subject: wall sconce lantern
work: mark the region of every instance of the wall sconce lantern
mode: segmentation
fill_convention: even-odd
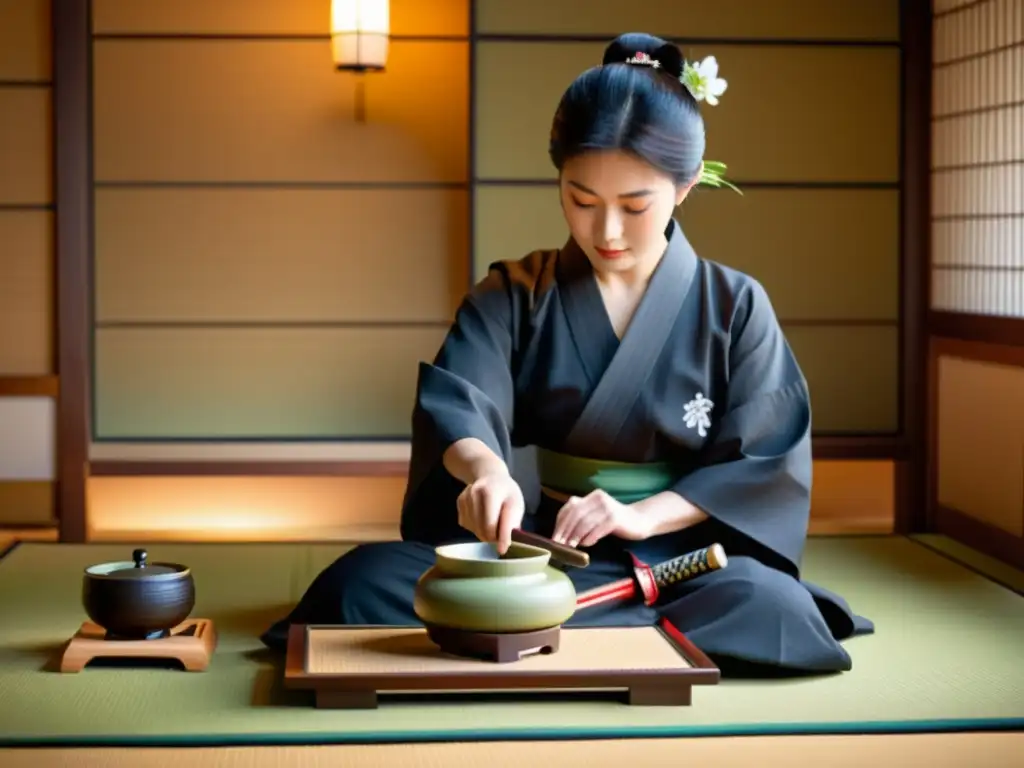
[[[331,0],[331,40],[333,60],[336,70],[362,73],[370,71],[379,72],[384,70],[387,62],[389,41],[389,0]]]

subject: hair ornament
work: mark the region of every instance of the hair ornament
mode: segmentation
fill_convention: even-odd
[[[705,102],[712,107],[718,105],[720,96],[727,90],[728,82],[719,76],[719,66],[715,56],[706,56],[703,60],[691,62],[683,60],[681,73],[678,79],[697,102]],[[697,184],[719,188],[727,187],[742,195],[742,191],[725,178],[726,165],[722,162],[705,160],[702,165]],[[645,52],[637,50],[633,55],[625,59],[625,64],[647,66],[656,69],[663,69],[662,62]]]
[[[625,63],[629,64],[633,64],[646,66],[650,66],[656,69],[661,68],[661,62],[642,51],[637,51],[633,56],[627,59]]]

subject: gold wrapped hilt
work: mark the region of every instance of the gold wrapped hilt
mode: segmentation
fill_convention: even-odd
[[[683,555],[650,567],[655,583],[659,589],[694,578],[708,572],[727,567],[728,561],[724,548],[720,544],[716,543],[709,546]]]

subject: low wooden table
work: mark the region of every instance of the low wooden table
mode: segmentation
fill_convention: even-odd
[[[562,628],[558,652],[524,657],[516,662],[500,663],[448,655],[439,650],[423,628],[351,626],[295,625],[290,628],[284,682],[287,688],[313,690],[317,707],[350,708],[376,708],[381,693],[552,692],[623,691],[630,705],[686,706],[692,704],[692,686],[718,684],[721,675],[717,667],[683,635],[670,626]]]

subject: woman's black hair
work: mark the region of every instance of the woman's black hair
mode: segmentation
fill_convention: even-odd
[[[550,136],[549,157],[560,172],[569,159],[584,152],[599,150],[622,150],[630,153],[669,175],[679,184],[691,183],[699,172],[705,149],[704,124],[696,101],[681,80],[684,59],[678,46],[644,33],[628,33],[618,37],[606,48],[602,65],[584,71],[565,91],[554,117]],[[628,63],[630,59],[646,57],[658,64]]]

